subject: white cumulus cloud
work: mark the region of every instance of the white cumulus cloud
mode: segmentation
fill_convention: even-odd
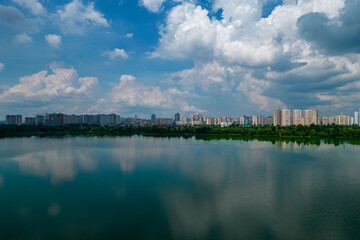
[[[161,8],[162,4],[167,0],[140,0],[139,3],[142,7],[143,6],[151,12],[159,12]]]
[[[189,105],[188,102],[184,101],[181,101],[180,99],[179,103],[181,111],[189,113],[189,112],[192,113],[203,113],[207,111],[196,107],[193,105]]]
[[[54,48],[59,48],[62,40],[61,36],[54,34],[47,34],[49,35],[45,35],[45,39],[48,43],[48,44]]]
[[[134,34],[132,33],[128,33],[124,36],[127,38],[132,38]]]
[[[59,67],[52,65],[51,68],[51,73],[46,70],[27,76],[21,77],[18,84],[11,87],[0,93],[0,104],[18,104],[19,108],[23,110],[26,106],[30,106],[36,111],[40,111],[45,107],[52,106],[51,111],[55,111],[58,109],[62,109],[66,111],[75,105],[80,105],[89,100],[87,96],[91,96],[94,90],[94,88],[98,83],[98,79],[95,77],[79,77],[76,70],[72,68]]]
[[[104,112],[115,112],[120,110],[122,111],[140,107],[147,108],[159,109],[163,111],[169,111],[180,110],[184,112],[204,112],[204,110],[200,109],[193,105],[188,104],[184,99],[190,96],[188,92],[182,92],[175,88],[162,89],[158,86],[147,86],[137,81],[136,77],[129,75],[122,75],[120,78],[118,83],[102,98],[98,99],[96,104],[90,107],[88,111],[97,112],[101,111]]]
[[[116,48],[113,50],[108,50],[102,53],[102,56],[108,56],[111,60],[115,60],[119,57],[123,58],[121,59],[126,59],[128,58],[128,54],[124,51],[126,50]]]
[[[122,75],[118,84],[114,86],[110,93],[111,98],[113,102],[122,103],[128,106],[146,106],[153,107],[158,106],[166,108],[172,108],[173,101],[170,96],[166,94],[161,91],[160,87],[150,86],[150,87],[142,85],[141,83],[137,83],[135,77],[131,75]]]
[[[356,102],[358,98],[354,90],[359,86],[360,72],[356,70],[360,61],[359,54],[354,53],[346,55],[330,57],[321,53],[314,43],[308,42],[298,30],[298,22],[301,17],[308,14],[319,14],[327,18],[329,23],[339,26],[344,23],[340,22],[354,0],[342,0],[284,1],[278,6],[266,17],[261,16],[265,1],[243,0],[211,0],[212,8],[205,9],[195,1],[185,0],[171,8],[166,16],[165,23],[159,29],[160,38],[157,48],[150,56],[154,58],[190,60],[194,61],[194,67],[173,73],[169,80],[188,91],[196,91],[200,89],[203,95],[210,97],[214,96],[214,91],[218,90],[240,96],[247,101],[262,110],[270,111],[274,107],[285,104],[291,107],[307,107],[330,104],[331,106],[346,107]],[[154,11],[160,9],[163,2],[156,4],[150,0],[149,5],[154,7]],[[221,20],[210,16],[221,9],[222,11]],[[339,99],[343,100],[337,106],[335,102]],[[305,31],[308,35],[311,30]],[[343,98],[339,96],[348,96]]]
[[[242,69],[238,67],[226,67],[222,65],[218,62],[211,62],[204,64],[195,64],[195,68],[187,69],[172,74],[171,79],[175,81],[185,89],[192,90],[196,87],[200,88],[204,91],[217,91],[220,89],[225,90],[229,90],[234,84],[233,78],[240,73],[241,73]]]
[[[4,64],[2,63],[0,63],[0,72],[2,72],[4,68]]]
[[[23,34],[19,34],[14,37],[14,43],[19,44],[24,44],[31,43],[33,42],[32,38],[25,33],[21,33]]]
[[[37,0],[11,0],[14,2],[20,5],[29,9],[30,9],[33,14],[38,15],[42,14],[46,11],[45,10],[42,4]]]
[[[95,10],[94,3],[90,2],[88,5],[84,5],[81,0],[74,0],[60,9],[57,11],[59,19],[59,23],[62,29],[63,33],[68,34],[84,34],[86,27],[97,26],[105,27],[109,27],[109,23],[104,17],[104,15],[100,12]]]

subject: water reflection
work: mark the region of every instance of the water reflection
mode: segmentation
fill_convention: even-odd
[[[292,137],[275,137],[271,136],[263,137],[254,137],[235,135],[197,135],[193,137],[198,140],[212,141],[221,140],[235,140],[249,142],[256,140],[262,142],[270,142],[274,144],[277,143],[289,143],[294,142],[298,144],[303,144],[307,146],[311,145],[319,146],[323,144],[337,146],[345,144],[356,145],[360,145],[360,139],[338,139],[334,138],[330,139],[310,138]]]
[[[97,170],[97,159],[93,159],[91,152],[77,151],[63,151],[53,150],[51,151],[45,151],[32,153],[28,153],[23,155],[11,158],[10,160],[17,162],[19,165],[21,174],[29,174],[45,178],[50,177],[52,183],[57,184],[68,181],[72,181],[77,174],[78,171],[85,171],[89,172]]]
[[[24,139],[4,139],[0,144],[0,201],[0,239],[203,239],[360,239],[360,209],[358,203],[360,199],[360,147],[347,142],[326,144],[325,142],[241,140],[182,138],[119,137],[114,138]]]
[[[350,154],[356,162],[339,162],[337,157],[326,153],[327,148],[323,148],[323,157],[318,157],[316,153],[310,153],[299,155],[278,152],[239,150],[212,152],[197,162],[190,154],[182,156],[180,170],[193,185],[167,189],[162,193],[164,204],[169,214],[172,232],[177,239],[207,239],[212,237],[224,239],[317,239],[337,239],[341,236],[360,236],[355,227],[360,223],[360,210],[355,203],[360,200],[359,188],[360,180],[359,176],[360,164],[359,149]],[[291,149],[298,144],[280,143],[280,148]]]

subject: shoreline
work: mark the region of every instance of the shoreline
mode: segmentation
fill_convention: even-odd
[[[209,141],[214,140],[235,140],[252,141],[254,140],[272,142],[295,142],[320,144],[320,142],[339,144],[343,142],[351,142],[356,145],[360,145],[360,130],[359,126],[295,126],[285,127],[263,126],[253,126],[247,127],[233,126],[225,128],[221,128],[216,126],[176,127],[160,127],[156,126],[144,127],[123,127],[119,126],[107,127],[94,126],[72,125],[66,126],[51,127],[43,126],[0,126],[0,139],[13,138],[30,138],[34,137],[38,138],[88,137],[108,137],[135,136],[154,137],[177,138],[190,138],[194,137],[199,140]],[[336,132],[337,135],[331,136],[321,136],[328,132]],[[292,134],[291,130],[299,135],[279,135],[283,133]],[[269,131],[272,130],[271,134],[257,134],[257,133]],[[313,133],[303,136],[298,133],[309,133]],[[298,132],[302,130],[305,132]],[[240,131],[243,133],[238,133]]]

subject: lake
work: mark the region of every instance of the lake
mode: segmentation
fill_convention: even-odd
[[[345,142],[330,145],[319,140],[317,144],[275,141],[271,142],[254,140],[250,141],[217,139],[208,141],[191,138],[166,138],[133,136],[129,137],[24,138],[14,139],[0,139],[0,239],[216,239],[360,239],[360,146]]]

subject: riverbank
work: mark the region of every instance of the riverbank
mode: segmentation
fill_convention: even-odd
[[[44,126],[0,126],[0,138],[15,137],[34,137],[71,136],[120,136],[133,135],[156,136],[176,136],[191,137],[196,136],[206,139],[207,137],[213,139],[217,137],[224,138],[224,137],[258,139],[274,138],[291,139],[297,139],[301,138],[306,139],[360,139],[360,126],[339,126],[335,125],[325,126],[290,126],[286,127],[272,126],[250,126],[246,127],[240,126],[231,126],[222,128],[218,126],[184,126],[180,127],[170,126],[143,126],[139,127],[125,126],[112,126],[104,127],[100,126],[76,125],[67,125],[54,127]]]

